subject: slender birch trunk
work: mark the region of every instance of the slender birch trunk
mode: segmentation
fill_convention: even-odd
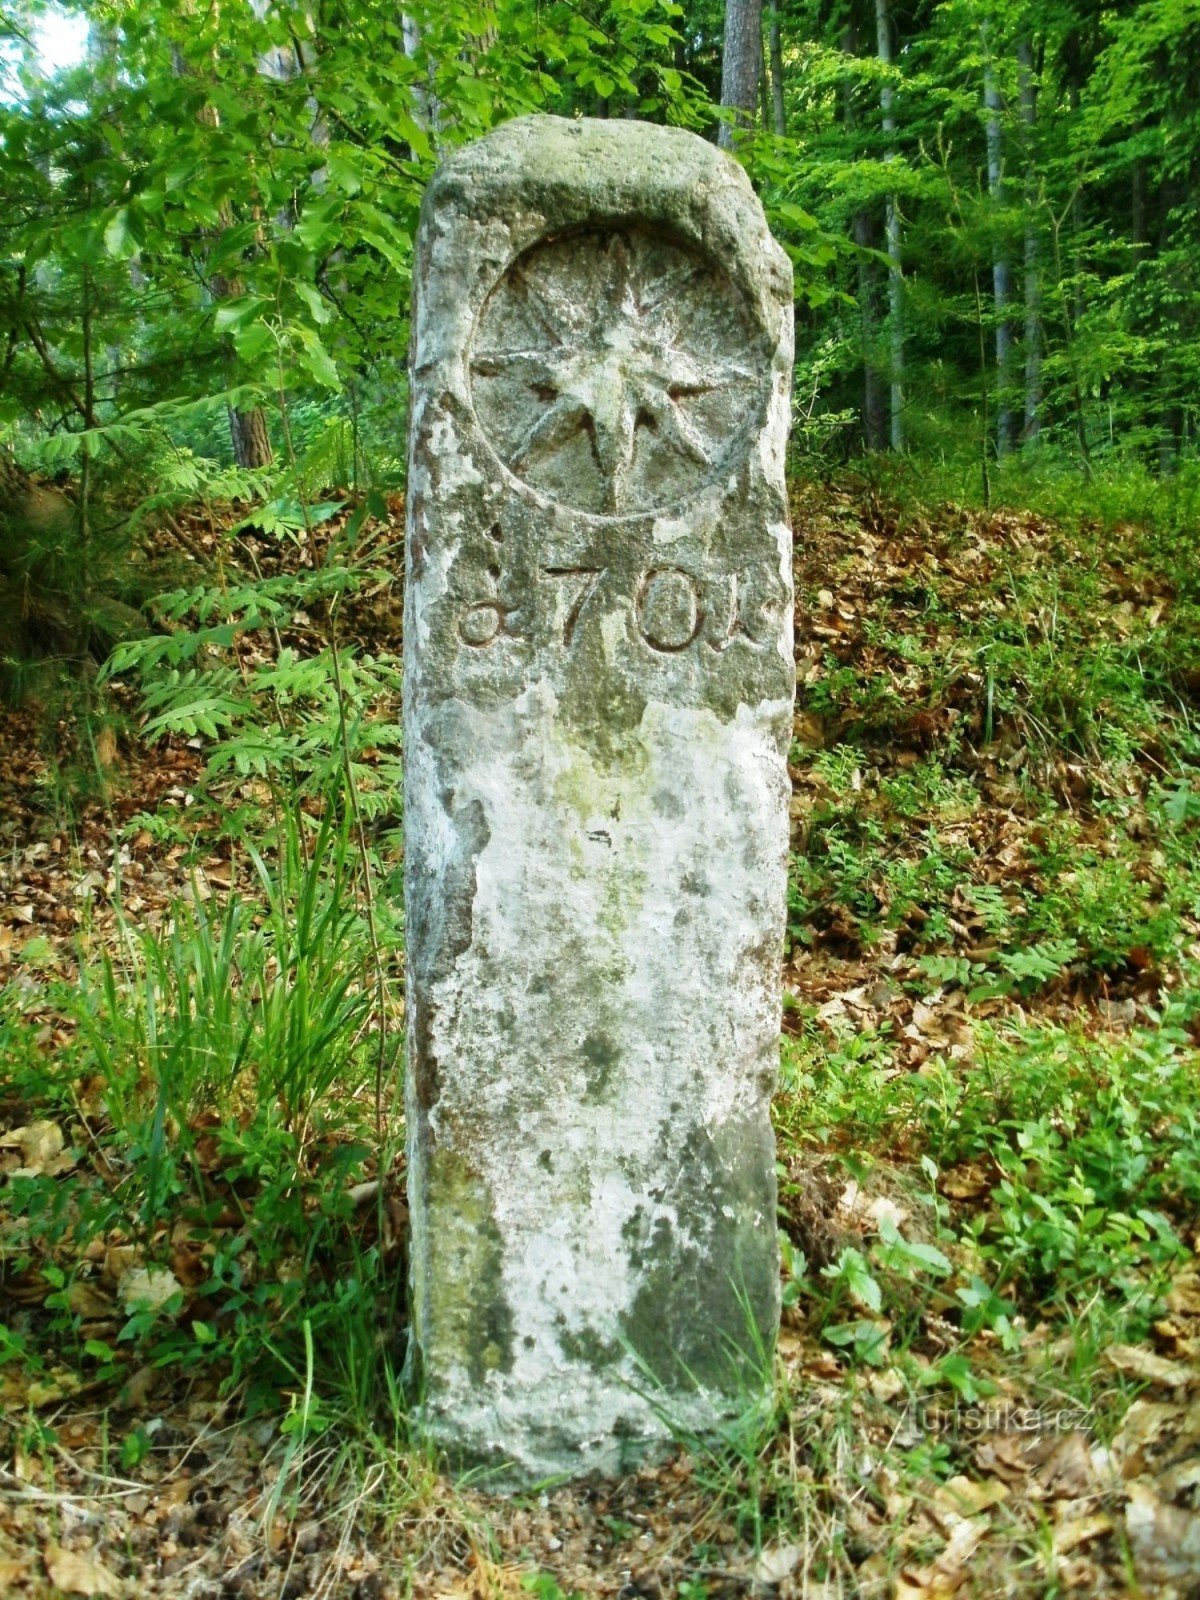
[[[772,101],[772,127],[776,136],[785,137],[787,132],[781,24],[778,0],[769,0],[769,42]]]
[[[1013,421],[1011,401],[1011,364],[1012,330],[1009,315],[1011,296],[1011,272],[1003,240],[1004,173],[1003,164],[1003,99],[997,86],[985,30],[984,96],[985,100],[988,185],[993,215],[993,252],[992,269],[995,324],[995,356],[997,375],[996,452],[998,460],[1010,454],[1013,443]]]
[[[1042,346],[1040,245],[1037,211],[1038,196],[1034,145],[1037,119],[1037,77],[1033,47],[1029,38],[1023,37],[1017,44],[1021,118],[1025,138],[1024,341],[1025,378],[1023,442],[1033,442],[1040,434],[1042,405]]]
[[[887,398],[883,391],[877,358],[879,333],[878,268],[873,253],[879,249],[878,223],[868,206],[858,206],[851,220],[852,235],[856,248],[856,296],[859,310],[862,371],[862,409],[861,414],[863,446],[867,452],[883,451],[888,445]],[[856,77],[848,73],[843,80],[843,125],[851,148],[857,147]],[[857,59],[860,54],[860,36],[852,17],[842,36],[842,50],[847,58]]]
[[[897,195],[893,192],[887,199],[885,217],[886,250],[889,263],[888,294],[889,309],[888,318],[890,364],[890,441],[893,451],[902,452],[905,446],[903,382],[904,378],[904,295],[902,257],[902,228]],[[893,144],[897,126],[894,111],[894,86],[889,75],[884,78],[881,93],[882,128],[885,138],[885,161],[890,163],[897,159]],[[892,66],[893,54],[888,0],[876,0],[877,49],[879,62],[886,70]]]
[[[764,129],[772,125],[772,104],[773,92],[768,68],[767,51],[760,31],[759,42],[759,76],[758,117],[759,125]]]
[[[433,93],[428,63],[425,63],[425,81],[415,81],[412,87],[412,106],[414,119],[423,130],[431,130],[436,126],[437,108]],[[402,40],[405,57],[410,61],[420,64],[424,63],[423,30],[420,20],[410,12],[401,15]]]

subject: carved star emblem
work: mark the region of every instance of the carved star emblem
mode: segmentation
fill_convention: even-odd
[[[475,349],[470,366],[477,377],[506,379],[510,387],[538,402],[510,436],[504,456],[511,471],[526,476],[570,446],[582,431],[587,437],[600,481],[603,508],[611,514],[624,510],[639,451],[651,449],[667,452],[707,476],[727,441],[723,434],[713,439],[711,423],[698,425],[690,403],[700,397],[757,383],[752,366],[727,353],[699,348],[685,314],[694,302],[695,283],[706,269],[678,252],[650,267],[622,234],[613,234],[593,267],[564,286],[552,274],[519,269],[510,275],[510,287],[521,297],[522,324],[534,338],[511,347]]]

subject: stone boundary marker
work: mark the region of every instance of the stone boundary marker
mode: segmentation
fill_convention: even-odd
[[[509,1481],[631,1467],[671,1432],[708,1433],[762,1398],[779,1314],[774,1147],[767,1111],[777,1065],[793,685],[791,553],[784,475],[792,344],[792,274],[742,170],[694,134],[637,122],[518,119],[449,157],[426,192],[417,242],[412,343],[405,668],[410,1183],[413,1311],[422,1426],[460,1462],[503,1465]]]

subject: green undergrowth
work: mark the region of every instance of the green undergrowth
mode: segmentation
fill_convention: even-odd
[[[148,1448],[143,1412],[185,1394],[272,1423],[284,1457],[278,1482],[297,1481],[296,1449],[318,1440],[327,1478],[380,1455],[398,1467],[404,1428],[406,1234],[399,1087],[403,934],[395,837],[399,814],[394,525],[379,494],[353,506],[299,493],[298,468],[281,476],[278,496],[247,517],[172,500],[172,535],[193,559],[191,582],[148,606],[151,629],[110,658],[104,673],[140,711],[143,740],[202,751],[203,771],[180,804],[108,812],[116,867],[131,843],[178,865],[185,893],[168,904],[115,884],[116,926],[80,947],[77,975],[48,936],[25,939],[0,996],[0,1115],[12,1136],[0,1149],[0,1384],[19,1435],[41,1438],[45,1412],[85,1392],[113,1409],[114,1447],[127,1468]],[[428,1471],[419,1452],[406,1454],[402,1477]],[[57,825],[74,826],[80,813],[65,806]],[[110,772],[109,795],[121,798],[121,772]]]
[[[782,1080],[776,1103],[785,1312],[773,1407],[714,1450],[693,1440],[691,1479],[714,1508],[678,1571],[679,1596],[717,1595],[731,1527],[744,1549],[804,1546],[806,1574],[842,1581],[868,1558],[847,1505],[871,1507],[871,1558],[884,1578],[921,1553],[887,1531],[974,1465],[971,1420],[992,1404],[1066,1407],[1093,1439],[1110,1439],[1138,1382],[1105,1362],[1113,1346],[1155,1353],[1170,1288],[1187,1265],[1200,1223],[1200,781],[1198,587],[1191,536],[1156,519],[1057,523],[1030,514],[906,506],[873,486],[852,495],[803,490],[798,506],[799,663]],[[141,1375],[273,1420],[281,1458],[280,1505],[299,1504],[306,1451],[353,1484],[382,1469],[381,1506],[432,1494],[432,1463],[407,1439],[401,1378],[405,1274],[398,995],[403,931],[396,919],[395,673],[385,654],[336,657],[387,542],[358,564],[359,525],[329,517],[319,562],[290,587],[284,565],[237,574],[181,592],[158,613],[172,626],[124,651],[155,731],[200,741],[206,764],[195,814],[144,811],[126,824],[199,864],[216,841],[231,853],[230,889],[211,899],[195,891],[150,922],[123,916],[105,954],[84,958],[78,982],[47,976],[32,946],[0,998],[0,1112],[24,1137],[2,1146],[0,1384],[26,1440],[80,1390],[114,1405],[114,1452],[133,1471],[148,1441],[135,1404]],[[528,1593],[571,1594],[568,1575],[525,1572]],[[1019,1559],[1039,1571],[1036,1519],[1014,1532]]]
[[[216,905],[196,895],[173,906],[159,926],[139,927],[122,917],[117,945],[71,983],[15,983],[0,993],[0,1102],[7,1123],[21,1125],[5,1183],[1,1273],[16,1309],[3,1320],[1,1357],[36,1377],[36,1395],[69,1397],[83,1383],[117,1396],[141,1365],[239,1397],[247,1412],[302,1409],[304,1429],[319,1428],[332,1393],[342,1410],[355,1398],[370,1425],[399,1368],[403,1302],[402,1248],[388,1210],[399,1149],[377,1110],[393,1102],[399,1042],[381,1026],[375,973],[395,960],[395,930],[364,912],[349,816],[331,804],[317,821],[298,813],[268,847],[248,847],[249,887]]]
[[[900,1361],[909,1373],[969,1397],[1015,1363],[1033,1383],[1040,1366],[1065,1367],[1085,1394],[1106,1341],[1147,1339],[1169,1277],[1187,1260],[1200,1210],[1197,936],[1200,931],[1200,740],[1196,729],[1198,588],[1189,484],[1109,479],[1084,518],[1044,483],[1035,497],[1062,516],[904,500],[901,468],[856,497],[806,488],[798,499],[801,668],[791,766],[795,787],[784,1086],[777,1105],[785,1227],[793,1254],[790,1296],[827,1343],[872,1368]],[[878,1211],[838,1202],[855,1191],[875,1194]]]
[[[998,762],[952,752],[919,756],[897,768],[893,754],[842,741],[829,750],[793,752],[804,778],[804,829],[795,849],[789,883],[789,938],[800,947],[830,946],[853,953],[887,948],[912,956],[927,987],[943,984],[963,989],[975,999],[1036,992],[1058,982],[1096,990],[1151,975],[1169,976],[1200,921],[1200,887],[1194,865],[1200,834],[1200,790],[1189,761],[1166,780],[1123,762],[1109,792],[1093,794],[1085,804],[1067,809],[1048,787],[1014,781]]]
[[[1104,451],[1082,464],[1076,453],[1045,443],[1014,452],[1001,462],[989,460],[986,496],[977,453],[960,450],[908,455],[879,454],[850,463],[841,481],[855,481],[879,502],[920,512],[948,505],[1018,511],[1071,526],[1083,522],[1105,531],[1132,528],[1167,543],[1194,536],[1200,517],[1200,463],[1185,458],[1169,473],[1133,451]]]
[[[977,1516],[1011,1495],[995,1481],[995,1450],[1110,1447],[1148,1377],[1187,1370],[1155,1354],[1174,1284],[1191,1282],[1200,1205],[1200,1060],[1194,1023],[1200,991],[1191,986],[1145,1027],[1116,1031],[1046,1023],[980,1024],[970,1059],[935,1060],[915,1072],[899,1071],[888,1032],[829,1026],[810,1016],[785,1041],[782,1085],[776,1101],[785,1307],[773,1413],[695,1451],[695,1475],[725,1521],[765,1564],[781,1557],[840,1594],[883,1593],[943,1548],[913,1509],[938,1504],[954,1515]],[[1060,1560],[1046,1530],[1047,1504],[1022,1505],[1018,1493],[988,1527],[988,1549],[1011,1594],[1052,1594]],[[693,1553],[700,1569],[716,1556],[701,1543]]]
[[[1106,525],[1098,516],[1059,522],[1021,512],[980,513],[952,503],[936,511],[879,498],[864,501],[808,488],[797,499],[800,680],[791,764],[796,789],[788,935],[795,945],[848,957],[884,950],[913,958],[930,984],[954,985],[975,996],[1030,995],[1057,987],[1096,994],[1171,983],[1183,952],[1200,932],[1200,884],[1194,868],[1200,835],[1200,588],[1196,531],[1162,508],[1142,521]]]
[[[877,1323],[856,1329],[856,1344],[873,1360],[881,1360],[892,1335],[885,1290],[889,1273],[925,1283],[967,1347],[973,1334],[988,1330],[1008,1352],[1021,1350],[1024,1329],[1054,1323],[1085,1344],[1145,1336],[1168,1274],[1187,1260],[1200,1208],[1200,1057],[1193,1034],[1200,993],[1193,991],[1148,1028],[1096,1036],[1077,1029],[1038,1025],[980,1028],[974,1058],[965,1062],[934,1061],[915,1073],[895,1073],[886,1036],[856,1033],[831,1044],[815,1027],[786,1042],[784,1087],[776,1109],[782,1143],[795,1159],[783,1178],[783,1211],[794,1223],[798,1292],[826,1312],[840,1300],[827,1291],[830,1280],[842,1286],[841,1299],[875,1314]],[[936,1243],[941,1260],[895,1244],[886,1200],[881,1231],[870,1214],[847,1214],[840,1225],[847,1244],[838,1250],[838,1224],[816,1231],[802,1201],[808,1162],[819,1152],[828,1181],[882,1186]],[[871,1263],[848,1240],[864,1225],[883,1273],[873,1281]],[[890,1308],[903,1308],[912,1333],[910,1282]],[[807,1241],[817,1269],[802,1255]]]

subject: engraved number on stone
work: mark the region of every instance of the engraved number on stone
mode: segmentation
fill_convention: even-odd
[[[756,651],[766,647],[766,641],[756,638],[745,622],[742,579],[733,573],[708,596],[695,576],[679,566],[659,566],[644,572],[633,599],[638,631],[643,642],[658,654],[674,655],[684,652],[701,637],[710,616],[717,632],[709,630],[705,640],[709,649],[720,654],[739,639]],[[561,630],[558,641],[564,649],[571,649],[585,608],[596,592],[606,569],[602,567],[542,567],[542,576],[563,585],[556,624]],[[517,609],[494,596],[471,603],[460,615],[457,631],[463,644],[472,649],[486,649],[506,637],[518,637],[511,623]],[[488,576],[494,583],[498,570],[489,568]]]
[[[564,647],[570,648],[581,612],[594,591],[604,568],[565,567],[543,568],[544,575],[553,579],[571,579],[576,580],[571,600],[563,623],[562,642]]]
[[[725,609],[727,620],[723,634],[718,638],[708,637],[707,646],[718,653],[728,648],[736,639],[741,638],[752,648],[758,650],[764,648],[764,641],[756,639],[746,624],[743,612],[743,584],[738,574],[732,572],[728,577],[728,585]]]
[[[468,606],[459,618],[458,629],[460,640],[467,646],[474,649],[486,649],[504,636],[515,637],[514,631],[509,624],[509,619],[518,608],[509,606],[494,595],[475,602]],[[488,587],[496,588],[502,576],[502,568],[498,562],[502,556],[503,532],[500,523],[495,523],[487,532],[487,538],[494,547],[494,558],[485,570]]]
[[[480,649],[492,645],[503,635],[510,632],[508,625],[509,608],[498,600],[487,600],[470,605],[459,620],[459,633],[463,643],[470,647]]]
[[[697,583],[686,571],[677,567],[663,567],[650,570],[642,580],[637,600],[639,630],[644,641],[655,651],[672,654],[681,653],[696,640],[705,622],[705,612]]]

